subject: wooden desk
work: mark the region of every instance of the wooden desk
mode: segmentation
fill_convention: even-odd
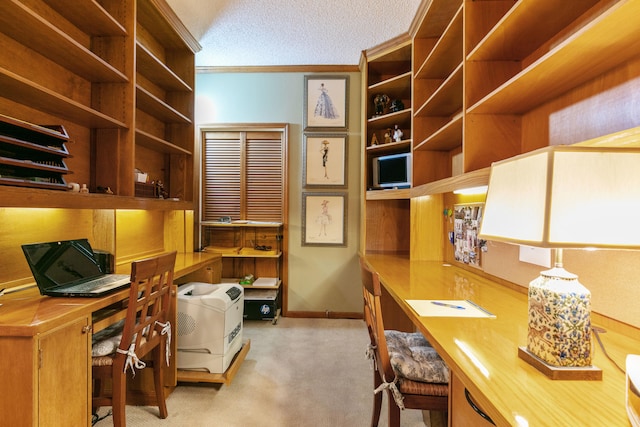
[[[92,314],[103,308],[128,298],[128,288],[101,298],[56,298],[40,296],[36,287],[0,297],[0,405],[0,424],[10,426],[91,426],[91,336]],[[200,253],[182,253],[177,256],[174,278],[176,284],[194,280],[214,282],[220,279],[220,256],[216,254]],[[128,273],[130,266],[121,266],[117,272]],[[175,363],[172,363],[173,379],[175,385]]]
[[[410,261],[405,258],[382,255],[366,256],[371,267],[380,274],[382,283],[398,309],[423,333],[439,352],[452,371],[452,390],[450,400],[451,426],[480,426],[485,422],[474,413],[465,416],[468,405],[463,396],[465,387],[480,408],[489,415],[498,426],[630,426],[625,409],[625,377],[606,357],[596,343],[594,364],[603,370],[603,381],[552,381],[517,356],[517,347],[526,345],[527,327],[527,297],[525,293],[498,284],[462,269],[437,262]],[[419,317],[404,300],[408,299],[469,299],[496,315],[496,319]],[[627,353],[640,353],[640,341],[610,330],[600,335],[609,355],[623,368]]]

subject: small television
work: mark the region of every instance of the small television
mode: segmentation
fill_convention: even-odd
[[[372,185],[373,189],[390,189],[411,188],[411,153],[400,153],[391,155],[381,156],[373,158],[372,167]]]

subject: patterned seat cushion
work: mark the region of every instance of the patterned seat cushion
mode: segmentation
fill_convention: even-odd
[[[396,375],[413,381],[431,383],[445,384],[449,382],[449,370],[445,363],[436,351],[424,337],[420,332],[409,333],[392,330],[386,330],[385,335],[392,367]]]
[[[106,356],[114,354],[120,343],[122,332],[124,325],[124,319],[98,332],[93,335],[92,348],[92,356],[95,357]]]

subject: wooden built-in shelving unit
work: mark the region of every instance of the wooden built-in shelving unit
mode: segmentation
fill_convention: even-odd
[[[0,113],[33,124],[62,125],[69,133],[69,169],[73,171],[73,180],[87,185],[92,193],[108,186],[113,192],[110,204],[111,208],[145,205],[128,200],[135,195],[134,169],[143,170],[153,181],[161,181],[171,200],[164,200],[166,209],[181,208],[175,203],[194,202],[194,118],[195,53],[201,48],[163,0],[139,0],[81,1],[70,4],[61,0],[39,0],[29,1],[9,0],[3,7],[0,35],[3,47],[0,58]],[[10,196],[12,206],[32,207],[43,205],[30,192],[20,193],[9,187],[0,186],[0,196]],[[95,200],[73,193],[54,205],[92,208]],[[40,194],[44,200],[49,200],[46,191]]]
[[[440,259],[445,258],[443,240],[429,235],[442,232],[442,226],[422,221],[426,208],[431,218],[443,218],[434,212],[443,208],[443,195],[460,188],[487,184],[490,163],[550,145],[572,144],[637,127],[640,123],[632,98],[639,89],[637,79],[640,60],[640,28],[627,18],[640,13],[640,3],[630,0],[608,1],[589,0],[578,2],[568,9],[562,0],[518,1],[425,0],[421,4],[409,31],[409,38],[394,39],[365,51],[362,56],[364,129],[363,134],[363,212],[361,245],[364,252],[412,253],[417,256]],[[411,117],[412,187],[410,191],[400,190],[370,191],[372,158],[379,153],[404,152],[405,145],[369,147],[371,134],[393,122],[382,122],[387,117],[371,119],[371,95],[406,75],[406,67],[397,63],[385,69],[385,80],[371,71],[386,57],[399,56],[407,47],[411,47]],[[411,231],[405,224],[411,222],[427,228],[428,232]]]

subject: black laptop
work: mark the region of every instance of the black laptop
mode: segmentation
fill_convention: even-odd
[[[41,295],[68,297],[98,297],[130,285],[130,275],[104,273],[96,260],[95,255],[87,239],[72,240],[29,244],[22,245],[22,249],[37,284]]]

